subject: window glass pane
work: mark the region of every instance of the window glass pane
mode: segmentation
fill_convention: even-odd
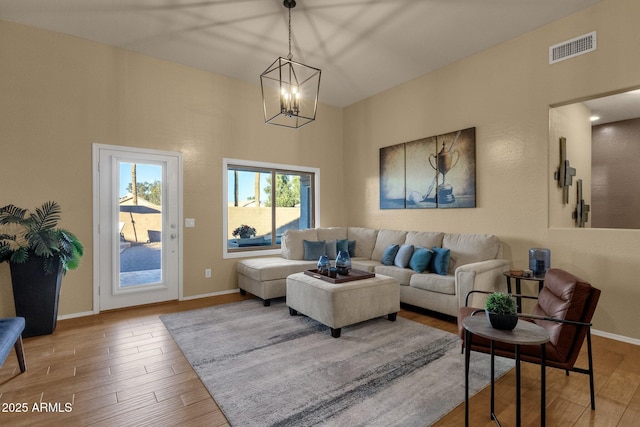
[[[267,202],[270,198],[270,189],[267,188],[272,172],[263,170],[246,170],[228,167],[228,218],[227,227],[228,231],[227,240],[229,248],[243,248],[271,246],[272,240],[272,211],[270,206]]]
[[[278,165],[262,164],[245,165],[237,163],[226,165],[227,180],[226,197],[227,208],[225,245],[227,253],[235,252],[276,250],[280,248],[282,236],[287,229],[305,229],[315,227],[315,193],[314,185],[317,172],[301,171],[278,168]]]
[[[278,238],[288,229],[304,229],[313,227],[312,215],[311,190],[311,175],[307,174],[299,174],[278,172],[276,175],[276,189],[275,193],[276,201],[276,225]]]
[[[162,235],[163,213],[162,198],[163,170],[161,165],[123,162],[119,163],[119,234],[117,238],[119,242],[119,255],[120,275],[119,288],[149,285],[162,282]]]

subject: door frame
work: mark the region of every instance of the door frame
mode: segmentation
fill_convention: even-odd
[[[92,186],[93,194],[92,198],[93,222],[93,266],[93,313],[96,314],[100,313],[100,264],[101,257],[100,246],[100,167],[99,163],[101,150],[114,150],[134,153],[178,157],[178,214],[177,222],[178,226],[177,241],[178,249],[178,300],[182,301],[184,297],[183,290],[183,240],[182,236],[183,210],[183,170],[182,153],[152,149],[140,148],[125,146],[92,143]]]

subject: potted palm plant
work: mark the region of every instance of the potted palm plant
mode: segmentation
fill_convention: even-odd
[[[49,201],[31,211],[17,207],[11,204],[0,208],[0,263],[6,261],[10,265],[15,307],[17,316],[25,317],[26,325],[23,337],[50,334],[55,330],[57,317],[59,296],[62,277],[67,271],[77,268],[83,253],[83,246],[74,234],[57,226],[61,218],[61,209],[57,202]]]
[[[486,301],[485,308],[487,317],[493,328],[504,330],[513,330],[518,322],[517,309],[516,303],[513,297],[509,293],[495,292],[489,295]]]

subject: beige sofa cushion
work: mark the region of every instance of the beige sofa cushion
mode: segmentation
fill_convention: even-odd
[[[367,258],[361,257],[356,257],[351,259],[353,269],[370,272],[374,272],[375,267],[382,265],[379,261],[374,261]]]
[[[374,269],[375,273],[384,275],[392,277],[398,281],[400,285],[409,285],[411,277],[417,273],[409,268],[402,268],[395,266],[378,265]]]
[[[455,277],[452,275],[445,276],[432,273],[427,274],[416,274],[412,275],[409,283],[411,287],[438,293],[451,295],[455,295]]]
[[[414,245],[414,247],[421,246],[425,248],[432,249],[435,245],[441,247],[443,239],[445,233],[441,232],[426,232],[408,231],[406,238],[405,243]]]
[[[291,230],[286,230],[281,240],[281,254],[283,258],[291,260],[304,260],[304,249],[303,240],[318,241],[317,230],[318,229]]]
[[[498,253],[500,245],[498,239],[495,235],[485,234],[471,234],[462,233],[458,234],[446,234],[443,239],[442,247],[450,249],[450,261],[448,270],[451,275],[456,268],[462,265],[488,260],[495,259]]]
[[[355,257],[361,257],[371,259],[371,255],[376,241],[376,237],[378,233],[378,230],[369,228],[355,227],[349,227],[347,232],[348,240],[356,240],[355,251]]]
[[[341,240],[347,238],[347,227],[333,227],[329,228],[317,228],[317,240],[320,241],[324,240],[328,242],[334,240]]]
[[[400,245],[405,243],[407,232],[408,231],[392,230],[383,229],[378,232],[374,248],[370,258],[373,260],[380,261],[386,248],[392,244],[396,244]]]
[[[245,259],[238,262],[237,267],[238,273],[246,276],[256,281],[268,281],[286,278],[288,275],[300,272],[309,269],[313,269],[317,267],[317,261],[289,260],[284,260],[279,257],[265,257],[263,258],[257,258]]]

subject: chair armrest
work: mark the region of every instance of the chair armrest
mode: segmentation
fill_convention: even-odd
[[[510,264],[509,260],[503,259],[490,260],[467,264],[456,268],[455,273],[455,281],[456,291],[459,301],[459,307],[466,306],[466,297],[469,292],[475,290],[481,290],[489,293],[497,291],[503,287],[506,289],[506,282],[502,272],[509,270]]]
[[[584,326],[591,327],[592,323],[576,321],[569,320],[550,317],[545,316],[541,316],[529,314],[518,314],[518,317],[521,318],[539,320],[551,321],[559,323],[571,324],[580,326]]]

